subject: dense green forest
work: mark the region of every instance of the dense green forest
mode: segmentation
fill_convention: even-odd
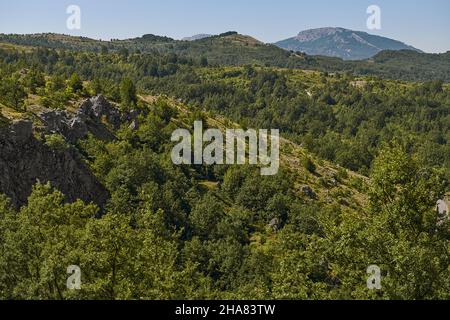
[[[0,299],[358,299],[450,299],[449,235],[450,223],[436,214],[434,205],[448,190],[447,181],[450,177],[450,88],[444,81],[450,71],[448,67],[430,81],[408,82],[386,78],[404,79],[403,72],[360,77],[360,72],[319,67],[317,72],[282,63],[269,65],[248,58],[236,63],[217,60],[214,56],[184,54],[166,47],[169,38],[142,37],[143,46],[130,51],[106,47],[98,49],[88,38],[84,40],[91,49],[74,50],[63,41],[51,48],[41,42],[10,41],[0,49],[0,135],[15,119],[30,118],[38,129],[41,124],[38,112],[44,110],[74,111],[83,99],[102,94],[123,112],[140,111],[138,127],[126,123],[112,130],[115,139],[100,139],[92,135],[72,143],[56,132],[37,137],[57,155],[68,150],[77,154],[108,191],[109,199],[104,207],[79,201],[68,203],[61,192],[44,182],[36,184],[26,204],[15,207],[6,196],[0,196]],[[244,128],[279,128],[283,137],[296,146],[282,149],[285,161],[278,175],[263,178],[253,166],[175,166],[170,160],[171,134],[179,126],[191,129],[193,121],[203,119],[210,124],[238,125]],[[382,271],[382,290],[369,290],[366,283],[368,265],[378,265]],[[82,271],[82,290],[67,290],[68,265],[79,265]],[[160,43],[165,49],[151,51],[144,46],[146,41]],[[308,60],[293,53],[278,51],[286,59]],[[195,46],[223,40],[221,36],[199,42]],[[239,44],[244,53],[252,47],[267,44]],[[314,192],[304,192],[304,183],[314,184]],[[383,52],[377,59],[396,60]],[[359,205],[352,203],[357,196],[362,198]],[[334,172],[332,177],[327,176],[326,170]],[[35,48],[19,45],[39,45]]]
[[[44,107],[63,108],[72,96],[63,81],[90,81],[83,90],[85,95],[102,93],[113,101],[121,102],[120,84],[123,78],[131,79],[140,92],[148,94],[165,94],[181,99],[193,107],[223,115],[239,123],[244,127],[269,128],[278,128],[288,137],[322,158],[367,175],[378,150],[381,145],[395,138],[402,141],[413,152],[418,154],[430,166],[444,167],[449,178],[450,166],[449,123],[450,87],[439,80],[417,83],[384,80],[377,77],[358,78],[347,73],[332,74],[275,68],[246,67],[207,67],[199,60],[180,58],[176,54],[162,55],[135,54],[131,55],[82,53],[40,49],[27,53],[1,51],[3,80],[0,89],[4,102],[18,109],[24,99],[17,77],[32,91],[39,91]],[[24,75],[19,75],[22,70],[30,70]],[[51,75],[46,81],[43,75]],[[82,87],[70,90],[76,91]]]

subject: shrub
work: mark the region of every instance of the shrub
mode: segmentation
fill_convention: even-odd
[[[313,161],[309,158],[305,158],[303,161],[303,165],[305,169],[309,171],[311,173],[315,173],[316,171],[316,166]]]
[[[50,135],[46,135],[45,138],[45,144],[49,147],[54,150],[63,151],[69,149],[69,146],[62,135],[58,134],[52,134]]]

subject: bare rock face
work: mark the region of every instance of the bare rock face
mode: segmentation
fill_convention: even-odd
[[[66,196],[66,201],[71,202],[80,199],[88,203],[92,202],[103,208],[109,197],[107,190],[96,178],[91,172],[75,149],[59,150],[52,149],[34,136],[32,121],[20,120],[7,125],[0,126],[0,194],[4,194],[10,198],[15,206],[19,207],[27,203],[27,199],[31,193],[33,187],[38,181],[42,183],[48,182]],[[102,95],[84,101],[75,113],[54,110],[45,112],[38,115],[43,124],[43,128],[38,128],[42,134],[61,134],[70,145],[74,143],[92,133],[96,138],[107,141],[115,139],[114,130],[118,129],[122,124],[128,124],[133,130],[138,128],[138,121],[139,111],[134,111],[123,113],[106,100]]]
[[[33,134],[32,129],[32,123],[31,121],[27,121],[23,120],[25,121],[14,121],[10,127],[13,140],[19,143],[24,142],[31,138]]]
[[[31,193],[32,187],[38,180],[42,183],[51,182],[52,186],[64,193],[68,202],[72,202],[78,199],[83,200],[88,203],[92,202],[102,207],[109,197],[108,193],[86,166],[78,157],[75,152],[70,150],[64,151],[53,150],[34,137],[32,130],[32,123],[26,120],[14,122],[7,128],[3,128],[0,132],[0,192],[8,196],[16,207],[26,204],[28,197]]]
[[[341,58],[345,60],[363,60],[371,58],[383,50],[411,50],[421,52],[420,50],[396,40],[375,35],[369,34],[365,32],[350,30],[342,28],[327,27],[325,28],[311,29],[300,32],[297,36],[277,42],[276,45],[284,49],[303,52],[309,55],[321,55]]]
[[[280,220],[278,218],[274,218],[269,222],[268,226],[271,230],[275,232],[279,230],[281,226]]]
[[[96,138],[103,140],[113,140],[115,137],[113,131],[119,128],[122,124],[132,122],[136,128],[139,112],[133,111],[126,113],[122,113],[114,106],[106,100],[103,96],[99,95],[90,99],[85,100],[74,115],[68,113],[64,111],[52,111],[41,113],[39,116],[44,123],[45,131],[49,132],[58,133],[64,136],[69,143],[74,143],[78,140],[86,137],[89,133],[93,134]]]
[[[86,116],[92,119],[100,120],[104,117],[106,121],[112,125],[116,129],[121,125],[123,120],[120,111],[109,103],[103,96],[99,95],[83,102],[80,107],[77,113],[77,116],[80,117]]]

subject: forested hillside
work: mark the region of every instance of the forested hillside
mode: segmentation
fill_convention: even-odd
[[[121,96],[120,86],[122,79],[128,79],[141,93],[153,95],[165,94],[182,100],[191,106],[225,116],[245,127],[268,128],[279,128],[284,135],[322,158],[367,175],[379,148],[394,138],[402,142],[430,165],[445,168],[446,173],[450,172],[449,145],[449,123],[450,87],[439,80],[416,83],[384,80],[377,77],[355,77],[346,73],[333,74],[276,68],[247,66],[241,67],[226,67],[204,66],[201,61],[195,62],[173,54],[159,55],[135,54],[131,55],[80,53],[41,49],[23,53],[7,50],[1,51],[3,76],[0,91],[5,93],[1,98],[4,104],[19,109],[35,102],[33,94],[40,93],[39,103],[46,107],[61,109],[71,102],[71,94],[65,86],[66,79],[86,96],[101,93],[113,101],[120,102]],[[32,94],[27,97],[22,85],[29,85]],[[83,88],[80,83],[86,82]]]
[[[61,49],[102,53],[113,52],[125,55],[137,53],[157,54],[175,54],[180,58],[199,63],[220,66],[241,66],[249,64],[270,67],[279,67],[283,68],[317,70],[325,72],[349,72],[355,75],[368,75],[400,80],[417,81],[442,80],[450,83],[450,53],[436,54],[427,54],[409,50],[393,51],[382,51],[371,59],[360,61],[347,61],[337,58],[307,55],[301,52],[287,51],[271,44],[265,44],[249,36],[242,35],[235,32],[227,32],[222,34],[194,41],[182,41],[150,34],[137,38],[121,40],[115,39],[108,41],[54,34],[16,35],[0,34],[0,43],[19,45],[25,50],[29,47],[42,47],[52,49]]]
[[[0,178],[14,162],[4,151],[6,145],[35,151],[55,161],[48,170],[65,170],[68,160],[74,177],[84,176],[87,168],[93,185],[99,184],[104,201],[81,194],[78,201],[56,189],[52,176],[40,177],[33,173],[30,159],[20,159],[20,171],[8,171],[8,175],[26,176],[30,189],[28,201],[12,199],[17,184],[1,184],[0,211],[0,299],[403,299],[450,299],[449,220],[436,215],[435,205],[448,189],[447,181],[450,176],[450,87],[436,76],[425,82],[408,82],[372,76],[359,76],[344,72],[301,69],[302,63],[318,59],[284,51],[232,33],[188,43],[152,36],[128,42],[115,41],[102,49],[95,40],[83,39],[74,51],[72,39],[44,42],[42,37],[1,37],[9,41],[0,50]],[[282,137],[280,173],[263,178],[255,166],[174,165],[170,158],[172,132],[179,127],[191,130],[194,120],[203,120],[207,127],[280,128]],[[382,268],[383,290],[373,291],[367,289],[367,266],[375,264]],[[79,265],[82,272],[82,290],[67,290],[67,266]],[[394,66],[399,62],[386,52],[373,59]],[[73,191],[79,190],[79,178],[63,182]],[[178,46],[195,51],[206,55],[184,54]],[[242,61],[223,53],[231,47]],[[29,123],[29,135],[16,128]],[[409,78],[411,70],[398,74],[398,78]],[[279,54],[281,63],[273,59],[272,50]],[[450,70],[444,66],[438,74],[447,75]],[[215,49],[203,50],[213,42]]]

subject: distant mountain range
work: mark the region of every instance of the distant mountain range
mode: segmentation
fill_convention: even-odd
[[[324,28],[312,29],[300,32],[297,36],[275,43],[278,47],[288,50],[304,52],[309,55],[318,55],[334,57],[338,57],[347,60],[364,60],[372,57],[384,50],[411,50],[421,52],[421,51],[411,46],[407,45],[402,42],[388,38],[370,34],[365,32],[349,30],[350,29],[328,27]]]
[[[132,39],[104,41],[87,38],[52,33],[20,35],[8,34],[0,34],[0,50],[29,50],[33,47],[82,51],[104,52],[126,54],[152,54],[157,53],[171,55],[170,59],[188,59],[197,64],[202,58],[206,58],[209,65],[214,66],[232,66],[249,65],[270,66],[280,68],[290,68],[321,71],[333,73],[338,72],[350,72],[356,75],[369,75],[393,79],[417,81],[440,79],[450,83],[450,52],[439,54],[431,54],[423,53],[416,49],[406,46],[407,50],[401,50],[397,47],[393,50],[384,50],[379,52],[381,45],[377,46],[377,53],[367,59],[354,61],[345,61],[340,58],[325,56],[327,52],[318,52],[314,55],[284,49],[272,44],[266,44],[250,36],[240,34],[234,31],[228,32],[193,41],[182,41],[163,36],[148,34]],[[305,33],[299,38],[312,40],[313,34],[309,39]]]

